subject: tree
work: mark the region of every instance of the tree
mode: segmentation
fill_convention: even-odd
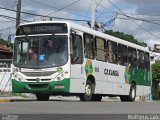
[[[159,91],[160,76],[160,62],[152,64],[152,95],[153,99],[159,99],[160,98]]]
[[[0,39],[0,45],[7,45],[7,41],[3,39]],[[10,43],[10,47],[13,48],[13,43]]]
[[[104,33],[111,35],[115,37],[118,37],[119,38],[127,41],[130,42],[143,46],[145,46],[146,48],[147,44],[143,42],[140,42],[136,39],[135,39],[133,35],[129,35],[122,32],[117,31],[115,32],[112,30],[106,30]]]

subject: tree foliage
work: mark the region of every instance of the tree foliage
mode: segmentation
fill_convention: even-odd
[[[160,75],[160,62],[158,63],[156,63],[152,64],[152,99],[155,100],[159,100],[160,98],[159,93],[159,89]]]
[[[106,30],[104,33],[111,35],[115,37],[118,37],[119,38],[127,41],[130,42],[143,46],[145,46],[146,48],[147,44],[143,42],[140,42],[136,39],[135,39],[133,35],[129,35],[122,32],[117,31],[115,32],[112,30]]]
[[[7,45],[7,41],[3,39],[0,39],[0,44],[3,45]],[[10,43],[10,47],[13,48],[13,43]]]
[[[160,82],[160,63],[156,63],[152,65],[152,79],[157,81]]]

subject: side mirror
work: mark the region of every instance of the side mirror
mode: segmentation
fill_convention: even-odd
[[[74,64],[82,64],[83,59],[81,57],[75,56],[72,54],[70,54],[71,58],[71,63]]]

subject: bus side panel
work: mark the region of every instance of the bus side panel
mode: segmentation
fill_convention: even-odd
[[[136,85],[136,95],[139,96],[144,95],[144,86],[142,85]]]
[[[125,86],[124,87],[125,79],[125,67],[117,65],[118,64],[114,64],[108,63],[108,82],[111,82],[112,84],[112,88],[113,86],[112,90],[112,94],[118,95],[122,95],[124,94]]]
[[[96,80],[96,86],[95,86],[95,94],[108,94],[109,92],[112,92],[112,89],[109,91],[109,88],[108,89],[109,85],[108,82],[98,81],[98,80]],[[113,88],[111,87],[111,88]]]
[[[109,88],[108,81],[108,75],[106,74],[107,64],[106,62],[100,61],[96,60],[98,61],[94,60],[92,60],[93,71],[93,75],[95,79],[95,85],[96,83],[95,89],[95,93],[98,94],[107,94],[108,92],[108,86]]]
[[[144,94],[146,98],[147,99],[151,99],[151,87],[149,86],[144,86]]]
[[[82,64],[76,64],[72,65],[71,63],[71,70],[70,68],[71,72],[70,89],[70,93],[84,93],[85,89],[85,85],[86,81],[84,78],[85,74],[84,65]]]
[[[71,78],[70,83],[70,93],[84,93],[85,89],[85,80],[80,78]]]
[[[124,87],[125,85],[124,94],[125,95],[129,95],[130,89],[130,84],[125,84]]]

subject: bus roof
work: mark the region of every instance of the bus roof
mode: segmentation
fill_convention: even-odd
[[[149,52],[149,48],[148,47],[144,47],[133,43],[127,41],[113,36],[103,33],[99,31],[94,30],[90,28],[71,22],[65,21],[39,21],[37,22],[32,22],[20,24],[19,26],[24,25],[39,24],[44,23],[42,24],[47,23],[45,24],[50,23],[65,23],[71,28],[75,30],[76,30],[90,34],[92,34],[98,37],[112,41],[117,42],[117,43],[125,45],[131,47],[147,52]]]

